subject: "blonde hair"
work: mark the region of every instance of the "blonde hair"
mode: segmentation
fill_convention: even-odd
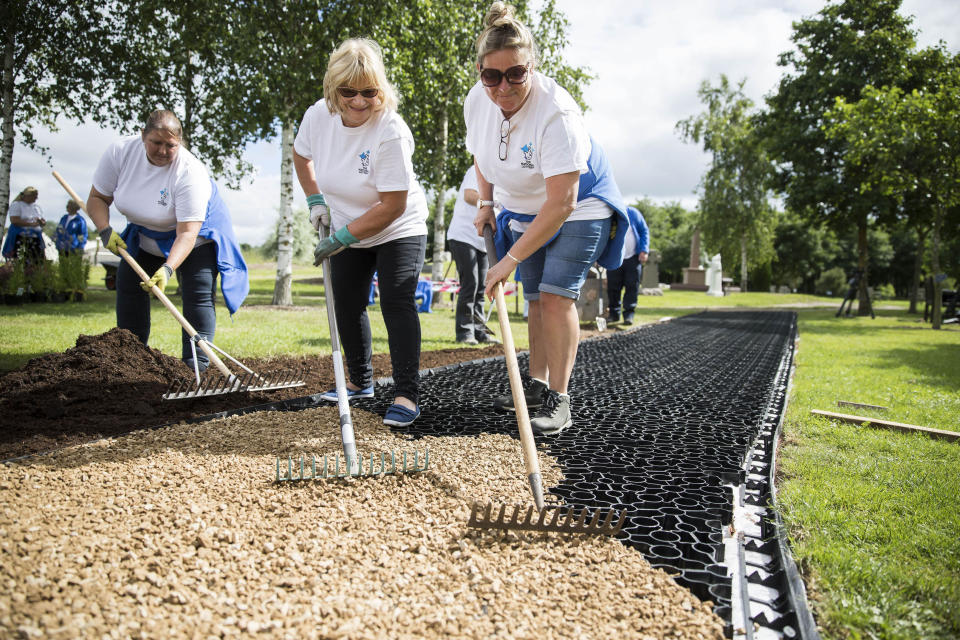
[[[81,207],[79,203],[75,200],[71,198],[67,201],[66,206],[66,210],[70,213],[75,213],[79,211]]]
[[[155,110],[148,115],[142,134],[144,136],[152,131],[156,130],[161,131],[175,138],[179,141],[182,139],[182,125],[178,117],[171,110]]]
[[[395,90],[387,79],[381,50],[378,44],[372,40],[364,38],[352,38],[341,43],[331,55],[323,81],[323,93],[326,104],[331,114],[343,113],[345,107],[337,91],[338,87],[351,86],[359,88],[375,87],[379,90],[379,104],[374,107],[374,111],[389,110],[397,110],[398,98]]]
[[[32,186],[28,186],[21,191],[15,198],[14,201],[22,201],[24,197],[29,195],[38,194],[38,190]]]
[[[506,49],[514,49],[528,54],[532,63],[536,63],[538,55],[538,49],[531,32],[526,26],[515,17],[516,11],[512,5],[497,1],[490,6],[484,19],[484,29],[476,40],[477,60],[477,65],[482,67],[483,60],[490,52]]]

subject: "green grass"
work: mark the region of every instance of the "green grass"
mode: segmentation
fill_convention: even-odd
[[[840,300],[804,295],[749,293],[713,298],[698,292],[666,291],[664,296],[643,296],[636,318],[645,323],[711,308],[772,308],[793,305],[799,313],[800,342],[785,424],[786,441],[780,452],[779,501],[791,534],[794,552],[807,581],[824,638],[960,638],[960,444],[829,421],[809,415],[812,408],[855,413],[941,429],[960,430],[960,327],[949,325],[936,333],[907,312],[904,300],[878,303],[877,318],[834,318]],[[293,309],[269,308],[274,284],[274,265],[260,264],[251,268],[251,296],[232,320],[220,304],[216,343],[236,357],[327,354],[330,348],[319,269],[300,264],[294,266]],[[0,370],[19,367],[31,357],[72,347],[79,333],[98,334],[114,327],[114,293],[103,289],[102,270],[94,268],[88,302],[0,307]],[[454,348],[453,309],[448,295],[427,314],[420,314],[424,350]],[[180,348],[179,326],[158,303],[154,303],[151,345],[178,357]],[[507,297],[513,335],[520,350],[528,346],[525,325],[515,297]],[[377,306],[370,312],[375,352],[387,352],[386,334]],[[836,407],[838,399],[887,406],[884,414]]]
[[[960,432],[960,333],[955,325],[937,333],[901,311],[880,311],[877,318],[835,319],[831,310],[801,312],[797,364],[785,425],[786,441],[780,453],[779,504],[791,533],[793,551],[807,579],[819,626],[825,638],[960,638],[960,443],[835,422],[809,414],[811,409],[835,411]],[[889,407],[885,412],[837,407],[838,399]]]

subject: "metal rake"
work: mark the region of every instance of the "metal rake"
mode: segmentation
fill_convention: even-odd
[[[341,456],[337,454],[332,466],[327,455],[323,456],[322,467],[318,467],[318,458],[314,455],[310,455],[309,459],[302,453],[296,462],[292,456],[287,456],[286,471],[282,472],[281,457],[276,457],[276,472],[275,483],[294,482],[336,478],[377,476],[401,473],[414,473],[426,471],[429,467],[429,448],[427,448],[421,464],[419,453],[415,450],[412,465],[408,464],[407,452],[403,452],[401,464],[398,469],[396,453],[391,450],[388,466],[385,452],[381,452],[379,469],[376,469],[374,454],[370,454],[368,467],[364,470],[364,459],[362,455],[356,460],[344,460],[344,464],[341,468]]]
[[[593,535],[615,535],[621,530],[626,514],[625,510],[617,511],[613,509],[594,509],[566,505],[546,506],[536,512],[533,505],[525,507],[525,514],[523,505],[515,505],[512,514],[508,516],[506,505],[501,505],[495,512],[492,502],[485,505],[474,503],[467,526],[486,529],[523,530]],[[548,518],[552,511],[552,517]]]

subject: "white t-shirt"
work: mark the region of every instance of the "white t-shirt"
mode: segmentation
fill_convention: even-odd
[[[471,189],[478,192],[478,186],[475,169],[472,165],[467,171],[460,186],[451,221],[447,233],[447,239],[460,241],[471,245],[476,249],[485,253],[486,249],[484,239],[477,234],[476,228],[473,224],[477,213],[477,207],[468,203],[465,199],[465,191]]]
[[[207,207],[212,191],[209,175],[203,164],[184,147],[180,147],[173,162],[165,166],[150,164],[140,135],[132,135],[112,143],[101,157],[93,178],[93,186],[100,193],[113,197],[113,204],[131,222],[155,231],[175,230],[178,222],[205,221]],[[142,249],[154,255],[162,255],[155,241],[141,234],[140,239]],[[197,246],[210,241],[203,238],[198,238]]]
[[[486,180],[494,185],[494,198],[506,209],[515,213],[537,214],[546,200],[546,178],[574,171],[586,173],[591,149],[591,142],[579,107],[568,92],[551,79],[538,72],[533,74],[531,92],[521,109],[511,117],[505,160],[500,160],[501,125],[504,119],[501,110],[489,97],[479,81],[470,91],[463,106],[467,132],[466,145]],[[587,198],[578,202],[575,210],[566,220],[603,219],[613,215],[612,210],[603,202],[594,198]]]
[[[412,163],[414,141],[408,126],[396,112],[387,110],[376,112],[360,127],[348,127],[343,124],[340,114],[331,114],[322,98],[307,109],[294,141],[294,149],[300,156],[313,160],[317,183],[331,212],[331,228],[336,230],[359,218],[379,202],[381,192],[407,191],[407,203],[405,212],[381,232],[351,245],[359,248],[376,246],[396,239],[427,234],[427,205],[425,196],[417,180]]]
[[[29,203],[19,200],[11,203],[8,209],[8,218],[16,217],[20,218],[25,224],[32,225],[38,223],[40,219],[44,217],[42,209],[37,203]]]
[[[623,254],[623,259],[625,260],[632,257],[637,254],[637,240],[631,228],[625,235]]]

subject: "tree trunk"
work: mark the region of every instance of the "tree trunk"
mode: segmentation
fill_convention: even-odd
[[[2,150],[0,150],[0,244],[2,244],[5,233],[7,216],[10,199],[10,178],[14,145],[14,128],[13,124],[14,112],[14,70],[13,66],[14,50],[14,27],[6,28],[7,37],[3,44],[3,61],[2,78],[0,78],[0,111],[2,134]]]
[[[446,196],[446,166],[448,135],[448,113],[446,108],[441,110],[440,125],[440,132],[436,195],[433,230],[434,236],[434,245],[432,262],[431,279],[435,282],[442,280],[443,274],[442,254],[445,246],[445,228],[444,219]]]
[[[293,216],[292,212],[293,176],[293,153],[294,131],[293,122],[288,120],[283,123],[281,139],[281,185],[278,227],[277,270],[272,305],[292,306],[292,265],[294,242]]]
[[[868,268],[868,250],[867,233],[868,221],[866,211],[860,215],[858,222],[858,268],[861,274],[858,291],[858,316],[868,316],[872,314],[872,308],[868,290],[869,273]]]
[[[938,205],[935,212],[934,222],[932,232],[931,263],[933,275],[933,290],[932,329],[941,329],[942,313],[941,302],[942,292],[942,282],[938,277],[940,270],[940,230],[944,215],[944,206]]]
[[[743,293],[748,291],[748,279],[747,256],[747,238],[746,233],[743,233],[740,238],[741,252],[741,285]]]
[[[920,287],[922,286],[921,279],[921,273],[926,234],[926,230],[921,227],[917,227],[917,239],[918,243],[914,263],[912,281],[910,290],[909,305],[908,313],[913,314],[918,313],[917,306]]]

